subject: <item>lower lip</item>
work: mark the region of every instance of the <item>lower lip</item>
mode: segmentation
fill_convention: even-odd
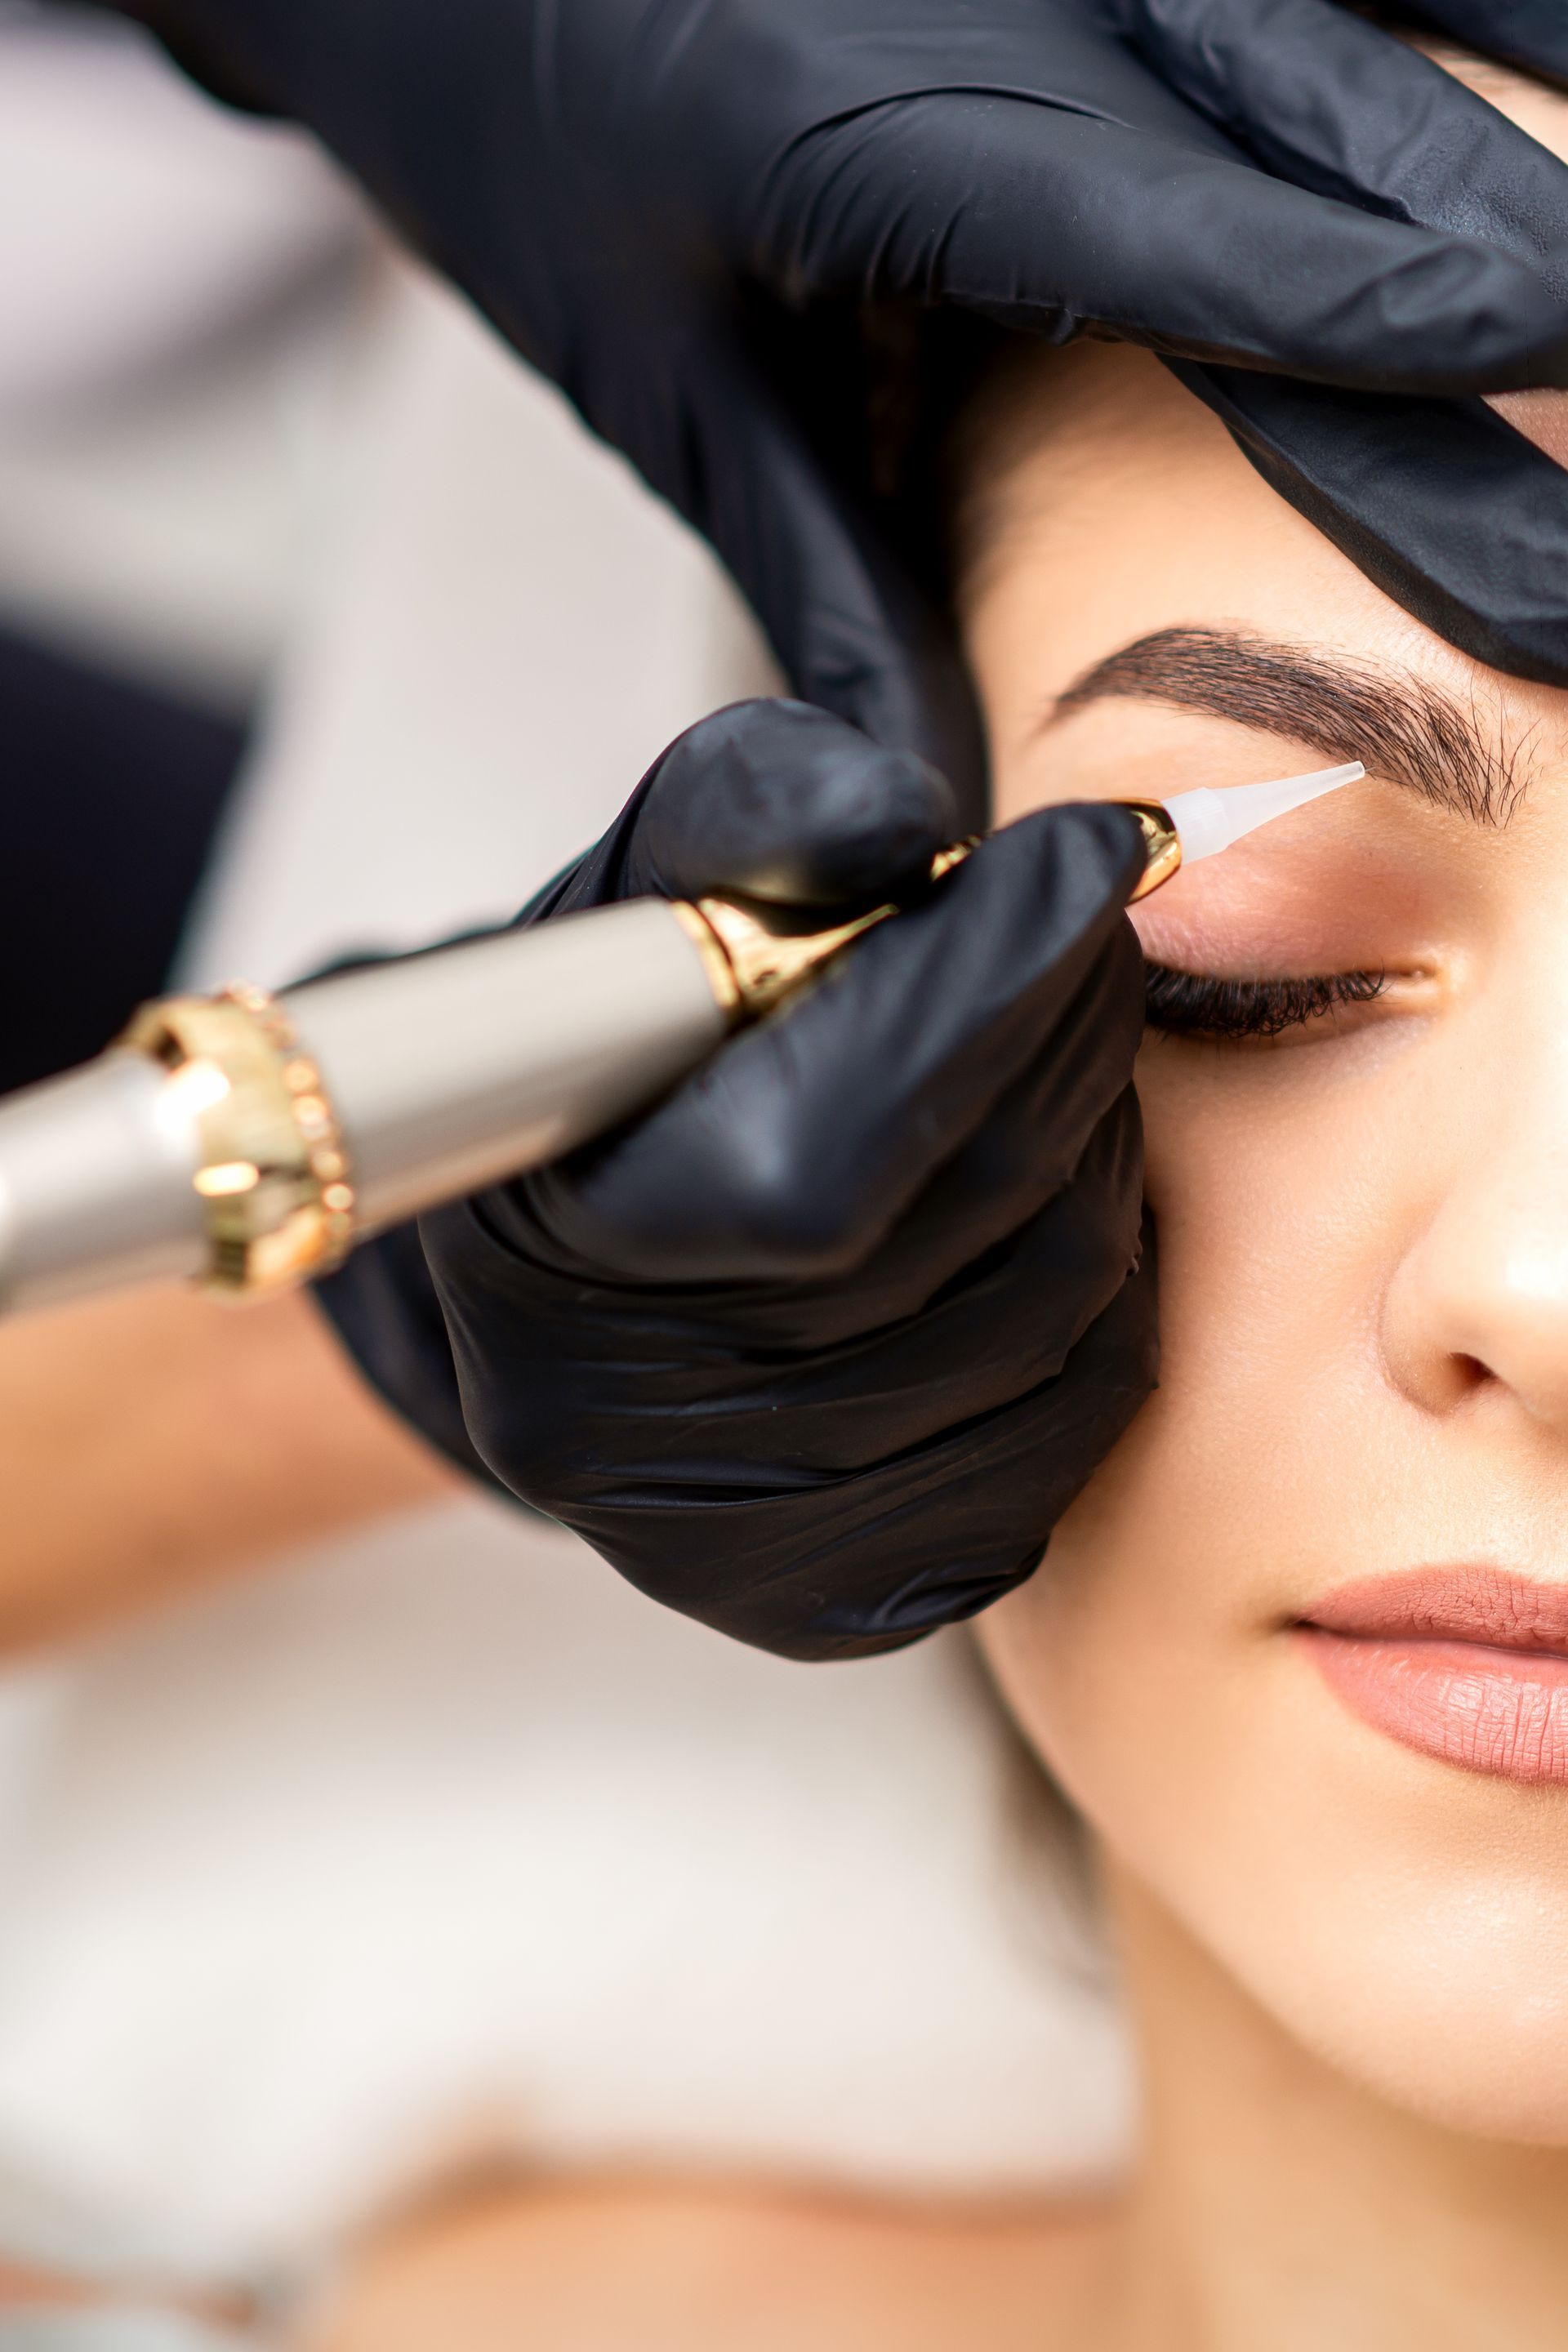
[[[1342,1634],[1308,1624],[1297,1632],[1331,1690],[1369,1725],[1408,1748],[1477,1773],[1530,1784],[1568,1784],[1568,1658],[1538,1651],[1505,1649],[1467,1641]]]

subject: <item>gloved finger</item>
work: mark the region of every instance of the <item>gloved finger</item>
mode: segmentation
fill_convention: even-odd
[[[1489,667],[1553,685],[1568,685],[1568,474],[1479,400],[1439,402],[1351,394],[1254,373],[1173,362],[1173,373],[1221,416],[1251,462],[1269,483],[1382,588],[1436,633]]]
[[[843,1349],[843,1380],[866,1381],[863,1402],[845,1410],[868,1415],[867,1429],[917,1426],[921,1381],[942,1390],[941,1368],[985,1359],[1002,1367],[996,1394],[1020,1391],[1020,1366],[1041,1365],[1068,1347],[1136,1260],[1142,1204],[1142,1129],[1137,1097],[1121,1064],[1108,1057],[1092,1101],[1104,1104],[1067,1177],[1052,1187],[1026,1173],[1014,1145],[1042,1142],[1042,1129],[1018,1115],[1016,1087],[964,1150],[985,1160],[984,1183],[973,1165],[956,1187],[943,1168],[848,1284],[788,1282],[749,1286],[748,1325],[782,1366],[795,1353],[815,1356],[821,1379],[824,1352]],[[1029,1294],[1017,1328],[1009,1321],[1020,1284]],[[984,1399],[977,1388],[967,1392],[978,1411]]]
[[[1559,0],[1424,0],[1419,12],[1424,18],[1481,52],[1522,67],[1568,78],[1568,20]]]
[[[992,1269],[1015,1247],[1016,1235],[1043,1216],[1062,1218],[1062,1230],[1075,1236],[1058,1265],[1058,1297],[1067,1302],[1088,1267],[1133,1262],[1142,1192],[1142,1130],[1130,1076],[1142,1034],[1142,961],[1131,926],[1119,927],[1037,1060],[1007,1088],[983,1122],[936,1173],[857,1276],[862,1298],[873,1302],[890,1324],[922,1308],[950,1284],[955,1318],[990,1284]],[[833,1329],[832,1307],[822,1306],[816,1328]],[[1088,1136],[1079,1156],[1068,1163],[1071,1139]]]
[[[1143,852],[1128,813],[1102,804],[1047,809],[992,837],[921,904],[868,936],[805,1001],[736,1039],[664,1104],[621,1134],[522,1182],[519,1197],[561,1250],[627,1278],[661,1282],[823,1280],[860,1265],[1018,1076],[1039,1059],[1118,927]],[[1095,1118],[1129,1076],[1142,1003],[1137,975],[1124,960],[1125,994],[1139,1014],[1104,1031],[1108,1091],[1086,1093],[1072,1054],[1066,1063],[1072,1082],[1051,1135],[1058,1184],[1071,1172]]]
[[[798,1656],[862,1654],[973,1616],[1037,1570],[1055,1526],[1131,1422],[1157,1381],[1155,1254],[1146,1245],[1144,1258],[1071,1351],[1060,1371],[992,1414],[964,1423],[904,1470],[893,1497],[876,1480],[858,1481],[841,1498],[847,1523],[869,1528],[880,1503],[905,1572],[897,1587],[856,1591],[838,1582],[794,1637]],[[940,1534],[931,1520],[931,1503],[941,1495],[952,1514]],[[788,1620],[779,1611],[779,1640],[789,1639]],[[767,1594],[771,1610],[784,1599]]]
[[[847,723],[802,703],[763,698],[726,708],[688,730],[660,755],[605,834],[523,908],[518,920],[539,921],[637,896],[690,898],[721,891],[824,908],[899,896],[926,880],[934,854],[961,836],[955,797],[943,776],[912,755],[884,750]]]
[[[956,838],[960,828],[952,793],[941,774],[910,754],[884,749],[843,720],[798,701],[762,699],[730,707],[689,730],[668,751],[646,796],[626,854],[625,880],[630,893],[689,898],[723,890],[790,905],[836,907],[895,896],[926,879],[935,853]]]
[[[819,1319],[822,1292],[799,1304],[800,1284],[747,1289],[746,1326],[754,1377],[726,1401],[722,1454],[739,1464],[769,1459],[778,1414],[800,1433],[799,1465],[816,1475],[861,1467],[1017,1397],[1060,1370],[1068,1354],[1139,1261],[1142,1217],[1142,1131],[1135,1093],[1127,1085],[1090,1134],[1069,1184],[973,1265],[962,1283],[926,1278],[884,1322],[856,1316],[851,1304],[838,1330]],[[711,1345],[706,1344],[702,1295],[648,1288],[634,1329],[612,1307],[620,1286],[603,1275],[586,1279],[570,1260],[548,1276],[590,1348],[595,1333],[608,1332],[623,1377],[634,1386],[657,1379],[662,1412],[698,1423],[714,1407],[714,1369],[734,1340],[733,1302],[729,1289],[712,1291]],[[472,1257],[471,1220],[477,1211],[491,1235],[505,1235],[511,1222],[504,1201],[440,1210],[421,1221],[420,1234],[437,1271],[448,1257]],[[550,1405],[539,1402],[525,1442],[542,1466],[551,1461]],[[665,1302],[689,1338],[683,1351],[669,1350]],[[524,1356],[533,1341],[521,1330],[515,1339]],[[531,1397],[545,1383],[528,1381]]]
[[[1119,925],[1037,1058],[997,1098],[982,1121],[940,1167],[874,1250],[855,1269],[854,1285],[789,1281],[754,1289],[748,1318],[761,1339],[779,1349],[852,1341],[866,1331],[901,1332],[910,1318],[950,1318],[954,1330],[967,1327],[968,1307],[1016,1251],[1019,1234],[1046,1215],[1076,1238],[1059,1253],[1055,1308],[1042,1316],[1036,1337],[1048,1349],[1062,1316],[1076,1318],[1075,1298],[1097,1270],[1132,1263],[1142,1204],[1142,1127],[1129,1077],[1142,1030],[1142,958],[1131,927]]]
[[[1276,368],[1310,380],[1436,393],[1568,382],[1568,331],[1563,308],[1535,269],[1482,238],[1412,226],[1304,190],[1237,161],[1226,140],[1208,157],[1193,143],[1016,99],[948,94],[922,98],[836,123],[804,144],[774,201],[792,239],[775,261],[823,287],[894,291],[943,299],[1061,341],[1091,324],[1164,352]],[[886,217],[889,184],[909,190],[894,224]]]
[[[745,1621],[750,1641],[786,1656],[812,1660],[868,1654],[974,1614],[1037,1569],[1050,1529],[1130,1423],[1153,1386],[1158,1360],[1152,1250],[1146,1247],[1142,1269],[1123,1281],[1057,1370],[973,1417],[959,1412],[930,1444],[857,1461],[828,1486],[810,1478],[738,1488],[739,1450],[717,1441],[709,1463],[680,1458],[662,1483],[655,1462],[642,1464],[640,1491],[606,1490],[601,1464],[575,1460],[567,1475],[569,1523],[636,1584],[653,1552],[661,1566],[655,1596],[705,1622]],[[534,1422],[516,1431],[505,1388],[484,1356],[472,1358],[460,1326],[453,1332],[471,1431],[481,1453],[510,1463],[509,1446],[536,1444]],[[560,1446],[546,1420],[540,1454],[561,1493]],[[949,1360],[956,1403],[977,1360]],[[642,1514],[658,1512],[660,1541],[650,1547],[637,1524]],[[890,1553],[900,1561],[900,1580],[890,1589],[880,1565]],[[859,1586],[851,1567],[863,1555],[876,1565]],[[532,1394],[525,1368],[519,1386]]]
[[[669,405],[680,430],[659,434],[661,450],[677,442],[690,464],[684,479],[670,479],[672,460],[651,450],[647,436],[629,443],[644,470],[708,539],[755,610],[794,690],[802,699],[847,719],[888,749],[911,753],[945,775],[955,797],[957,831],[977,831],[987,822],[986,763],[977,708],[950,625],[921,590],[784,401],[773,375],[753,362],[726,320],[672,390]]]
[[[1393,36],[1328,0],[1115,0],[1115,15],[1129,37],[1184,97],[1259,156],[1271,171],[1321,194],[1368,205],[1395,219],[1485,239],[1533,264],[1559,301],[1568,288],[1568,167],[1455,77]]]
[[[472,1478],[495,1483],[475,1450],[465,1425],[447,1329],[415,1224],[390,1227],[356,1248],[338,1268],[317,1279],[311,1290],[357,1366],[397,1414]]]

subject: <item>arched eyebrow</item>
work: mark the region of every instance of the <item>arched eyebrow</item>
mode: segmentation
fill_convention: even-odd
[[[1042,720],[1042,732],[1091,704],[1116,698],[1175,706],[1265,730],[1336,759],[1360,758],[1373,775],[1407,786],[1429,802],[1482,824],[1502,825],[1510,819],[1530,780],[1521,760],[1528,742],[1508,743],[1498,715],[1466,707],[1417,678],[1237,631],[1173,626],[1137,639],[1089,667],[1055,700]]]

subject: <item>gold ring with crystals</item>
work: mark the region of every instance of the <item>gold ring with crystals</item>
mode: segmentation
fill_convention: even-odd
[[[135,1015],[120,1043],[147,1055],[167,1070],[170,1107],[189,1118],[198,1139],[198,1162],[192,1181],[201,1202],[210,1252],[203,1286],[226,1297],[263,1296],[331,1270],[348,1254],[354,1234],[354,1196],[347,1152],[319,1070],[302,1051],[289,1016],[274,997],[251,984],[238,982],[213,998],[176,997],[146,1006]]]

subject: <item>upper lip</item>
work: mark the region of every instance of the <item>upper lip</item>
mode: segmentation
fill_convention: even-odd
[[[1335,1589],[1303,1612],[1299,1622],[1337,1634],[1372,1639],[1467,1643],[1568,1657],[1568,1583],[1544,1582],[1489,1565],[1425,1568],[1357,1580]]]

